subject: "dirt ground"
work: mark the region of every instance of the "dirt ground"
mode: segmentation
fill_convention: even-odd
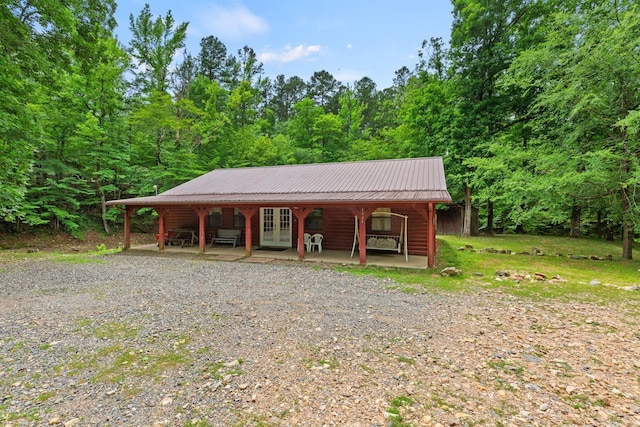
[[[76,238],[66,233],[62,232],[55,234],[45,232],[5,233],[0,234],[0,250],[17,250],[51,252],[85,252],[95,250],[99,246],[103,244],[109,249],[122,248],[124,245],[124,235],[120,232],[109,235],[105,235],[93,230],[88,230],[81,239]],[[131,233],[131,245],[150,243],[154,241],[155,237],[152,233]]]

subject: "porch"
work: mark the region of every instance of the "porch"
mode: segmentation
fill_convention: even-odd
[[[251,256],[247,257],[245,247],[218,246],[212,247],[207,247],[206,252],[201,253],[198,246],[189,247],[171,246],[166,246],[164,250],[160,251],[155,243],[137,246],[133,246],[127,251],[136,252],[144,252],[189,255],[197,256],[212,260],[245,262],[264,263],[275,261],[298,261],[298,252],[296,248],[289,248],[281,250],[263,249],[253,246]],[[367,256],[367,265],[380,267],[393,268],[427,269],[427,256],[409,255],[406,263],[404,254],[368,251]],[[323,249],[322,253],[315,252],[306,252],[304,262],[321,263],[341,265],[359,265],[359,256],[356,250],[352,259],[350,251]]]

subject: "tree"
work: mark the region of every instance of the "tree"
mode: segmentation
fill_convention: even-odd
[[[578,2],[569,10],[556,12],[548,27],[545,42],[522,53],[511,68],[508,82],[524,91],[536,93],[535,101],[531,105],[531,115],[535,117],[536,138],[540,145],[553,146],[554,153],[561,153],[561,179],[570,184],[568,188],[574,198],[586,206],[595,204],[599,217],[604,205],[608,205],[607,215],[622,225],[623,258],[631,259],[635,228],[638,221],[635,193],[638,187],[638,171],[640,147],[639,121],[640,95],[637,90],[640,84],[639,35],[640,12],[636,2],[629,0],[613,2]]]
[[[322,70],[313,74],[308,83],[308,96],[315,101],[316,105],[322,107],[325,112],[337,113],[339,106],[337,99],[341,87],[340,83],[329,72]]]
[[[165,17],[159,16],[153,20],[149,4],[146,4],[136,19],[132,13],[129,18],[132,36],[128,50],[135,62],[133,72],[136,77],[136,82],[144,93],[149,93],[153,90],[164,93],[169,87],[170,66],[177,51],[184,48],[188,23],[182,23],[176,26],[171,11],[168,11]]]
[[[67,68],[69,55],[66,47],[75,32],[75,20],[72,10],[63,3],[38,1],[10,1],[0,6],[0,87],[0,179],[0,219],[15,222],[17,229],[28,208],[26,196],[30,183],[34,152],[45,131],[46,115],[43,104],[47,98],[47,86],[53,79],[56,68]]]
[[[227,49],[223,42],[214,36],[209,36],[201,39],[200,44],[201,50],[198,56],[198,72],[208,79],[220,83],[222,82],[226,71],[225,69],[227,56]]]
[[[471,213],[472,185],[474,171],[461,160],[474,157],[485,157],[489,154],[481,149],[502,129],[509,126],[512,117],[510,97],[502,95],[497,87],[498,80],[506,71],[519,50],[523,49],[519,35],[528,33],[531,23],[537,22],[537,10],[532,0],[512,0],[501,2],[488,2],[477,0],[454,0],[454,20],[452,30],[450,51],[456,102],[455,107],[457,111],[452,117],[451,132],[447,150],[456,161],[449,165],[448,174],[461,192],[465,205],[465,215],[463,223],[463,235],[469,235],[471,230]],[[441,61],[437,60],[433,62],[437,74]],[[436,52],[439,45],[435,42],[434,46]],[[488,208],[492,207],[489,199]]]
[[[286,122],[293,114],[295,104],[305,98],[306,94],[306,85],[303,79],[294,75],[286,80],[284,75],[277,75],[272,86],[272,95],[270,99],[269,106],[275,113],[276,121],[282,123]]]

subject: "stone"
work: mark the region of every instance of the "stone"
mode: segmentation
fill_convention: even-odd
[[[463,272],[455,267],[447,267],[440,271],[441,276],[446,277],[456,277],[458,276]]]
[[[80,418],[74,418],[70,420],[65,422],[64,425],[64,427],[73,427],[79,423],[80,422]]]
[[[601,285],[601,282],[599,280],[595,279],[594,279],[589,282],[589,285],[596,286]]]
[[[162,407],[163,406],[167,406],[171,404],[172,404],[173,400],[172,398],[167,396],[168,397],[163,398],[161,402]]]

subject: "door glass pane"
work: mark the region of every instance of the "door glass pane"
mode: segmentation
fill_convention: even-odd
[[[273,208],[265,208],[263,215],[263,240],[268,241],[274,241],[275,237],[274,210]]]
[[[280,211],[280,242],[291,242],[291,211],[287,208],[281,208]]]

